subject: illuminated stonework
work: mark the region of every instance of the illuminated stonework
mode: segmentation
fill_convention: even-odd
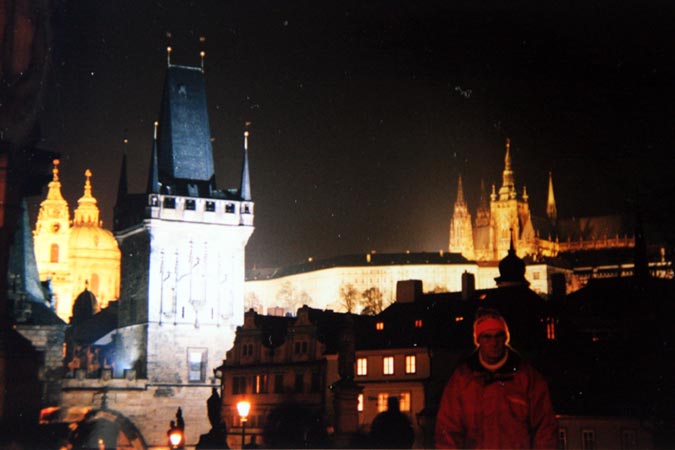
[[[102,228],[96,199],[92,196],[91,172],[87,169],[83,196],[78,201],[78,207],[74,213],[74,219],[71,225],[68,204],[61,194],[61,184],[59,178],[59,161],[55,159],[53,173],[46,199],[42,201],[34,232],[34,245],[40,280],[50,280],[55,302],[55,310],[60,318],[68,322],[72,312],[73,301],[78,294],[87,288],[95,295],[101,307],[105,307],[110,300],[116,299],[119,295],[120,271],[120,252],[116,241],[111,232]]]

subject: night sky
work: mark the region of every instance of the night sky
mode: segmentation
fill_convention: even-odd
[[[207,90],[218,188],[239,187],[244,123],[251,120],[250,161],[256,228],[247,248],[247,266],[268,267],[343,254],[367,252],[434,251],[447,248],[449,222],[460,173],[472,212],[477,202],[481,177],[488,186],[501,183],[505,138],[510,136],[517,191],[526,185],[533,213],[544,216],[548,171],[553,171],[559,217],[629,212],[639,203],[650,239],[673,243],[675,113],[675,9],[670,2],[634,2],[635,6],[620,6],[615,2],[599,2],[443,1],[203,1],[77,0],[57,3],[53,41],[54,71],[42,118],[42,147],[61,152],[63,193],[73,208],[82,192],[85,168],[90,168],[105,227],[110,228],[122,156],[127,136],[131,193],[145,190],[154,121],[158,119],[166,59],[167,32],[171,34],[172,64],[199,65],[199,36],[205,36]]]

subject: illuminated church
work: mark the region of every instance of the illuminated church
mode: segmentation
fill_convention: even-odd
[[[66,322],[70,319],[73,305],[77,296],[87,289],[96,298],[96,309],[106,307],[109,301],[118,298],[120,286],[120,250],[112,233],[102,227],[96,198],[92,194],[91,171],[86,170],[83,196],[79,200],[71,223],[70,218],[69,205],[62,195],[59,177],[59,160],[54,160],[53,179],[49,184],[46,199],[41,202],[34,232],[34,246],[39,275],[42,281],[49,281],[52,292],[55,311],[60,318]]]
[[[533,260],[557,256],[561,253],[570,252],[628,248],[634,247],[635,241],[633,234],[628,232],[628,227],[619,216],[584,217],[576,219],[558,219],[552,177],[549,172],[548,192],[545,218],[534,216],[530,210],[528,193],[524,186],[519,196],[516,187],[510,149],[510,142],[507,138],[501,187],[497,190],[494,184],[488,199],[483,184],[481,188],[481,194],[474,221],[465,200],[461,175],[458,181],[458,191],[450,223],[449,238],[449,252],[460,253],[469,260],[495,262],[503,258],[507,254],[512,239],[518,256],[522,258],[529,257]]]

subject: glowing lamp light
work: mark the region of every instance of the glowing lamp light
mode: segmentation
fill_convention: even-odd
[[[251,405],[249,401],[241,400],[243,401],[239,401],[236,405],[238,413],[242,421],[246,421],[249,414]]]
[[[169,440],[170,444],[174,447],[178,447],[181,443],[183,438],[183,434],[181,429],[175,428],[170,432],[169,436]]]

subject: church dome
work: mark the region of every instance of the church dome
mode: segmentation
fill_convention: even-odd
[[[93,250],[108,250],[118,252],[118,244],[112,233],[108,230],[95,226],[88,225],[80,226],[72,226],[69,239],[69,250],[74,251],[86,249]]]
[[[80,324],[90,318],[99,311],[97,299],[94,294],[85,287],[85,290],[78,295],[73,305],[70,323],[74,325]]]

